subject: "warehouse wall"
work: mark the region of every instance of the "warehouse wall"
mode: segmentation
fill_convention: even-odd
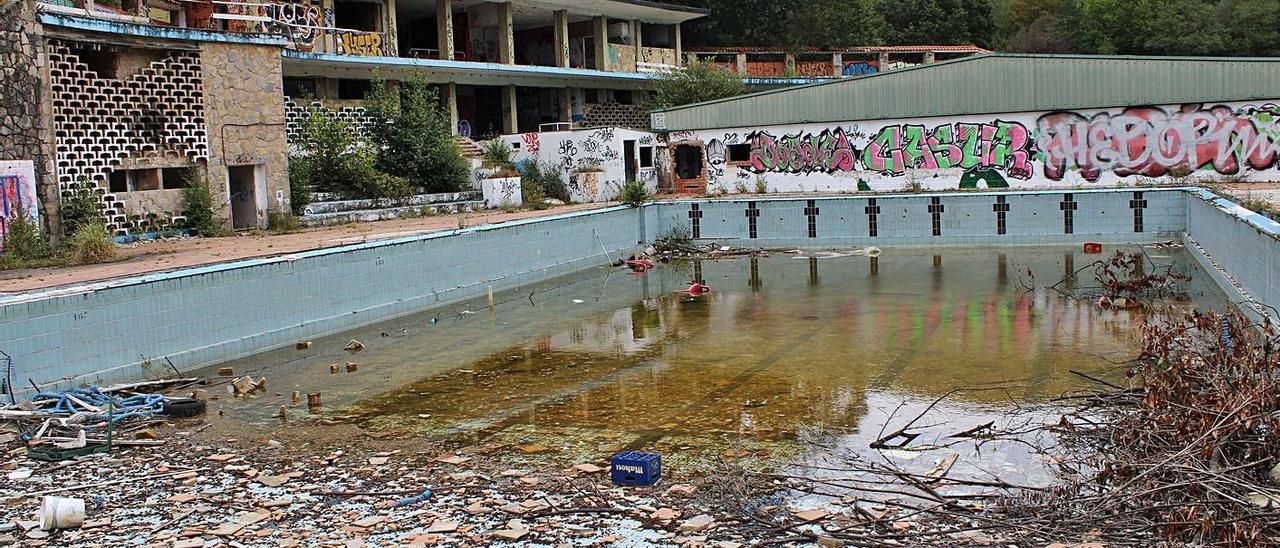
[[[1229,178],[1243,180],[1280,180],[1280,99],[1251,103],[1173,105],[1067,111],[968,115],[960,117],[923,118],[670,132],[669,144],[704,143],[707,193],[754,191],[759,184],[771,191],[890,191],[916,187],[934,190],[973,188],[1060,188],[1158,183],[1184,184]]]

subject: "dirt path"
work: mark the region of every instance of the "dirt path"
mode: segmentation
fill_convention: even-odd
[[[388,239],[457,228],[461,219],[467,227],[593,209],[615,205],[594,203],[563,206],[541,211],[497,212],[480,212],[342,225],[309,229],[295,233],[242,235],[218,238],[179,238],[130,244],[119,247],[122,260],[103,264],[58,268],[20,269],[0,271],[0,292],[17,292],[239,260],[258,257],[271,256],[374,240]]]

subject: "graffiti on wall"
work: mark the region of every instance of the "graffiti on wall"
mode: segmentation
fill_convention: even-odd
[[[817,134],[809,133],[786,135],[779,138],[763,131],[753,132],[747,136],[751,145],[750,164],[755,173],[773,172],[806,173],[816,172],[827,173],[854,171],[857,154],[844,130],[838,127],[821,131]]]
[[[1157,177],[1168,175],[1184,176],[1197,170],[1208,169],[1223,175],[1237,175],[1243,170],[1265,170],[1276,166],[1280,151],[1280,107],[1270,104],[1259,107],[1248,106],[1237,109],[1223,105],[1206,108],[1200,105],[1186,105],[1171,112],[1159,107],[1133,107],[1116,114],[1101,112],[1088,117],[1074,112],[1053,112],[1040,117],[1037,124],[1046,178],[1060,181],[1068,170],[1078,170],[1087,181],[1097,181],[1105,170],[1122,177],[1134,175]]]
[[[383,41],[382,33],[372,32],[348,31],[334,32],[336,51],[339,54],[370,56],[384,56]]]
[[[522,139],[526,151],[530,154],[537,154],[540,149],[539,139],[539,135],[536,131],[522,134]]]
[[[878,61],[848,61],[843,63],[841,70],[842,76],[860,76],[878,73]]]
[[[293,49],[304,51],[312,51],[316,48],[319,38],[322,34],[322,27],[326,26],[326,15],[319,3],[293,2],[272,3],[266,7],[266,15],[273,21],[267,25],[270,30],[287,36]]]
[[[18,215],[24,215],[33,222],[38,223],[38,208],[36,202],[34,167],[33,161],[25,160],[23,161],[0,161],[0,251],[3,251],[4,242],[7,238],[9,226]]]

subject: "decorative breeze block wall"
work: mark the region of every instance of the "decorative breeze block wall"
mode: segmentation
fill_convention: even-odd
[[[649,114],[644,108],[637,105],[630,105],[612,102],[598,104],[588,109],[584,115],[583,127],[617,127],[641,129],[647,130],[649,126]]]
[[[117,234],[163,229],[173,224],[173,213],[159,212],[130,218],[125,212],[123,199],[109,192],[108,176],[130,158],[177,158],[193,164],[209,160],[209,150],[199,52],[176,50],[123,78],[105,78],[80,59],[83,52],[120,51],[119,47],[106,44],[51,40],[48,47],[56,152],[56,171],[60,191],[66,196],[81,177],[90,182],[103,200],[110,230]]]
[[[285,101],[286,117],[286,133],[290,144],[294,143],[298,137],[308,115],[308,111],[310,107],[328,112],[358,131],[357,138],[362,139],[368,136],[372,121],[366,114],[364,107],[346,106],[335,109],[327,107],[320,101],[312,101],[305,105],[299,104],[292,98],[286,97]]]

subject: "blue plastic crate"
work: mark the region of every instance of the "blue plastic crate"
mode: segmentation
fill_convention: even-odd
[[[611,472],[610,476],[613,483],[620,485],[639,486],[649,486],[658,483],[661,478],[661,456],[657,454],[632,451],[625,451],[615,454],[611,459]]]

